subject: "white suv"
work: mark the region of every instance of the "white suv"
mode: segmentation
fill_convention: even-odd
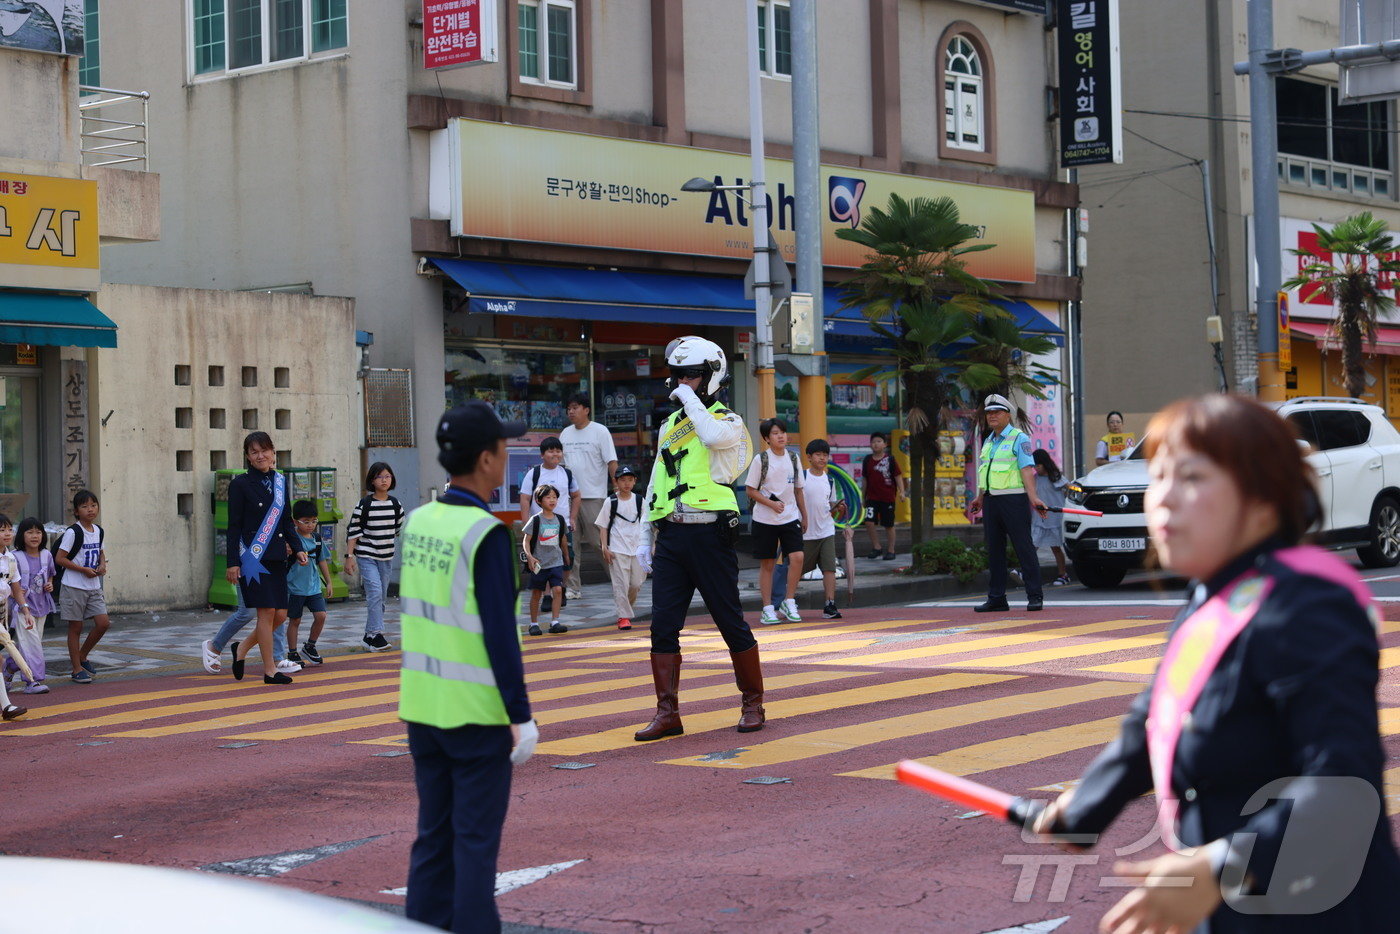
[[[1304,397],[1273,405],[1311,448],[1306,458],[1317,474],[1324,516],[1315,536],[1320,543],[1336,549],[1355,548],[1363,566],[1388,567],[1400,564],[1400,435],[1380,407],[1352,399],[1327,397]],[[1141,444],[1125,460],[1103,465],[1067,487],[1068,504],[1105,513],[1102,517],[1064,516],[1066,547],[1080,582],[1091,588],[1116,588],[1128,570],[1148,566],[1150,549],[1142,501],[1147,484],[1147,465]]]

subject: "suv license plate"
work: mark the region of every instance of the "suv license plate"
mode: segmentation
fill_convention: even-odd
[[[1126,552],[1141,551],[1146,549],[1146,538],[1106,538],[1099,541],[1100,550],[1106,552]]]

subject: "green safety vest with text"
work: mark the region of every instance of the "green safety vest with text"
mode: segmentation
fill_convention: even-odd
[[[662,424],[657,456],[651,476],[648,521],[655,522],[670,514],[678,501],[698,510],[719,512],[724,511],[738,511],[737,499],[733,489],[714,480],[711,474],[709,452],[697,435],[693,422],[679,409]],[[728,414],[729,410],[716,400],[707,410],[715,415]]]
[[[1017,489],[1023,489],[1024,485],[1016,454],[1017,447],[1026,436],[1018,429],[1012,427],[1004,440],[994,445],[990,441],[982,446],[979,457],[979,489],[990,491]]]
[[[509,725],[509,718],[494,677],[486,647],[474,584],[474,568],[477,552],[488,533],[502,524],[493,514],[477,507],[431,502],[410,513],[404,533],[400,588],[402,658],[399,714],[402,720],[448,729],[469,725]]]

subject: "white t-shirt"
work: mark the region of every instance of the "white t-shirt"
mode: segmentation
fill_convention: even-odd
[[[581,497],[587,499],[601,499],[608,495],[608,463],[617,460],[616,450],[610,431],[600,423],[592,421],[582,430],[570,424],[561,431],[559,437],[565,452],[564,463],[574,472]]]
[[[609,533],[608,544],[609,550],[617,554],[628,555],[636,555],[641,545],[641,535],[645,517],[645,510],[641,498],[634,491],[627,500],[619,499],[617,516]],[[605,500],[595,522],[599,528],[606,529],[611,521],[611,500]]]
[[[102,549],[100,527],[94,525],[90,530],[81,526],[83,533],[83,543],[74,553],[74,535],[71,526],[65,530],[59,545],[60,550],[68,555],[69,560],[81,567],[96,569],[99,565],[100,554]],[[102,578],[88,576],[65,568],[62,583],[62,587],[95,591],[102,589]]]
[[[834,536],[836,532],[835,522],[832,511],[838,501],[837,491],[830,472],[826,471],[819,475],[807,469],[804,473],[804,492],[808,523],[808,527],[802,538],[807,541],[817,541]]]
[[[753,520],[761,524],[781,525],[800,520],[801,516],[797,506],[795,491],[803,488],[801,472],[795,477],[792,468],[792,452],[787,450],[777,454],[767,448],[752,459],[745,483],[746,487],[755,488],[765,499],[771,494],[777,495],[784,506],[780,513],[755,502],[752,509]],[[767,474],[761,486],[762,462],[765,452],[768,460]]]
[[[571,507],[571,493],[578,490],[577,477],[571,484],[569,474],[562,464],[554,468],[545,468],[542,464],[528,469],[522,477],[520,491],[522,495],[529,497],[530,511],[525,520],[541,512],[541,508],[532,496],[537,485],[533,482],[537,468],[539,472],[538,484],[553,486],[560,494],[556,509],[565,527],[569,527],[569,515]]]

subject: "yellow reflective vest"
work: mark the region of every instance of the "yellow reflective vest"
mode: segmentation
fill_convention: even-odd
[[[658,455],[651,475],[648,522],[658,521],[671,513],[677,501],[702,511],[739,511],[734,488],[716,482],[711,475],[709,452],[696,433],[693,423],[681,409],[670,415],[661,428]],[[707,409],[715,415],[727,414],[729,410],[716,400]]]
[[[469,725],[508,725],[510,721],[494,677],[486,647],[474,585],[474,567],[477,553],[486,535],[502,523],[493,514],[477,507],[431,502],[411,512],[404,533],[400,587],[402,659],[399,715],[403,720],[448,729]]]
[[[1026,438],[1025,433],[1014,427],[1010,427],[1007,436],[994,444],[990,438],[982,447],[979,456],[978,479],[978,490],[992,491],[1016,489],[1024,489],[1024,484],[1016,453],[1017,446]]]

